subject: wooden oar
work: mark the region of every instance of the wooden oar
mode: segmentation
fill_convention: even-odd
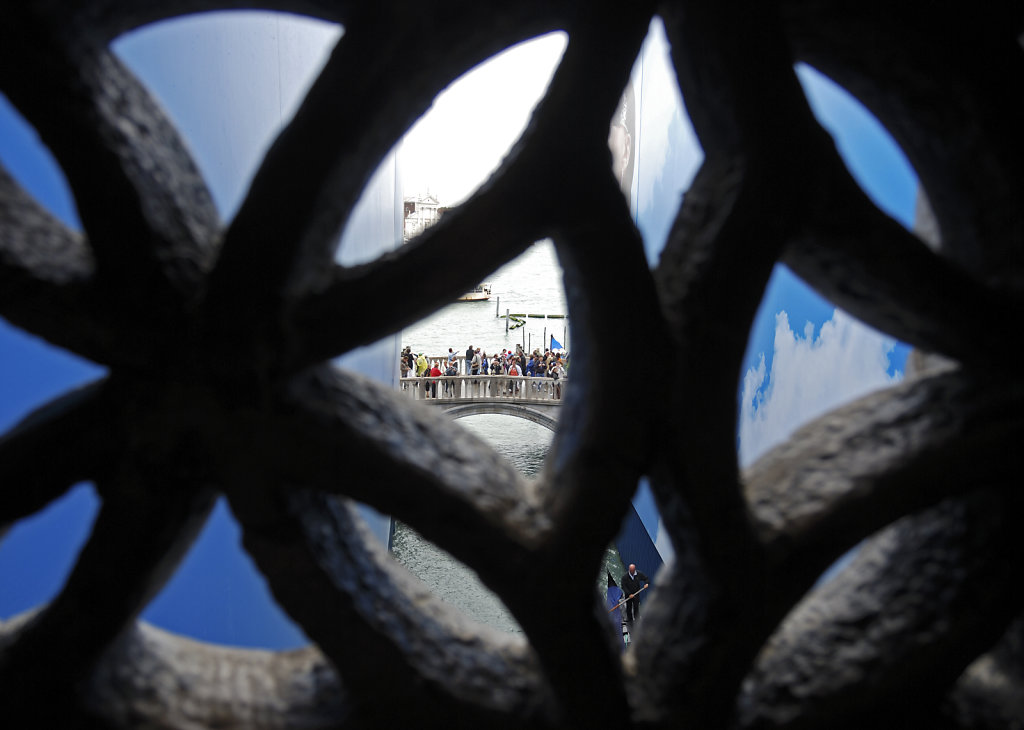
[[[623,606],[631,599],[637,595],[641,592],[649,587],[649,583],[635,593],[621,599],[619,603],[607,611],[610,613],[619,608]]]

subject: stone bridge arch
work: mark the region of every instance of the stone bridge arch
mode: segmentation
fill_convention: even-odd
[[[441,406],[442,409],[454,419],[458,419],[470,416],[491,414],[509,416],[528,420],[554,432],[557,425],[557,406],[535,407],[515,403],[493,402],[482,402],[464,403]],[[552,411],[552,413],[541,412],[541,408]]]

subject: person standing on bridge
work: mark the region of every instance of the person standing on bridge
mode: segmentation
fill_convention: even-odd
[[[473,347],[471,344],[467,349],[465,356],[465,374],[467,375],[471,374],[471,370],[472,360],[474,356],[475,352]]]
[[[431,397],[437,399],[437,384],[438,382],[436,378],[442,377],[442,372],[439,367],[439,362],[434,360],[430,372],[430,377],[434,378],[430,383],[430,389]]]
[[[554,385],[554,395],[555,399],[561,399],[562,391],[562,386],[560,381],[564,379],[565,375],[564,369],[559,359],[552,363],[550,375],[555,382]]]
[[[456,385],[458,384],[454,381],[445,380],[444,385],[444,392],[446,396],[454,397]],[[456,360],[449,360],[445,374],[447,376],[456,376],[459,374]]]
[[[631,623],[640,618],[639,610],[640,600],[637,594],[649,586],[648,577],[643,573],[638,571],[635,564],[630,564],[627,573],[622,575],[620,581],[620,586],[624,594],[629,597],[625,605],[624,614],[624,621]]]
[[[511,358],[509,367],[508,374],[511,378],[517,378],[520,374],[517,359]],[[519,389],[519,381],[514,379],[509,381],[508,390],[508,395],[513,396],[518,395]]]
[[[406,346],[401,355],[400,367],[403,379],[409,377],[415,366],[415,359],[411,352],[411,346]]]

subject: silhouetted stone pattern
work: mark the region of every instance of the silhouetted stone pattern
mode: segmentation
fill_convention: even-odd
[[[1022,727],[1024,666],[1020,476],[1014,457],[1022,437],[1024,388],[1012,353],[1024,286],[1024,118],[1016,91],[1024,87],[1020,4],[994,2],[972,15],[959,6],[853,2],[479,3],[180,0],[27,0],[7,8],[0,29],[0,89],[37,131],[65,172],[83,222],[83,235],[67,230],[0,168],[0,316],[109,369],[106,378],[43,406],[0,439],[0,534],[83,479],[94,482],[103,504],[92,533],[61,593],[49,604],[0,625],[0,710],[7,719],[31,713],[39,727],[649,727]],[[327,364],[328,359],[427,316],[543,236],[553,237],[563,266],[574,339],[573,377],[545,473],[528,484],[469,434],[452,443],[446,417]],[[119,33],[183,13],[250,6],[311,14],[344,24],[346,32],[297,113],[268,152],[235,218],[219,222],[207,188],[172,124],[109,47]],[[348,270],[333,263],[338,234],[379,161],[445,86],[479,62],[518,41],[558,28],[569,34],[568,48],[527,130],[486,186],[407,247]],[[736,384],[749,328],[772,268],[779,260],[861,320],[921,348],[907,382],[825,414],[741,473],[735,455]],[[608,122],[655,11],[664,18],[677,78],[705,156],[653,273],[608,164]],[[194,642],[137,623],[138,614],[172,574],[219,493],[227,496],[249,551],[280,604],[316,644],[299,652],[244,651]],[[853,92],[891,131],[918,172],[935,218],[921,240],[885,216],[862,194],[809,109],[792,70],[795,60],[810,62]],[[593,598],[593,577],[641,476],[648,474],[679,557],[660,574],[636,643],[623,662]],[[477,571],[513,612],[525,636],[500,636],[439,603],[365,535],[351,511],[354,498],[397,516]],[[662,343],[682,374],[656,404],[623,393],[595,355],[613,351],[628,313],[638,340]],[[854,560],[827,583],[814,583],[824,568],[859,544]],[[382,288],[406,292],[368,311],[354,305]],[[535,610],[540,593],[556,612]],[[537,569],[557,564],[558,582]]]

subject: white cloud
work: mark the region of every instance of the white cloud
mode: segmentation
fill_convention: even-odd
[[[807,322],[801,335],[792,330],[786,311],[777,312],[773,354],[769,374],[763,352],[757,368],[750,368],[744,376],[740,414],[740,463],[747,466],[770,448],[782,442],[799,426],[842,404],[901,379],[902,373],[889,376],[890,357],[895,345],[894,340],[875,331],[837,308],[831,319],[824,323],[815,338],[812,323]]]

